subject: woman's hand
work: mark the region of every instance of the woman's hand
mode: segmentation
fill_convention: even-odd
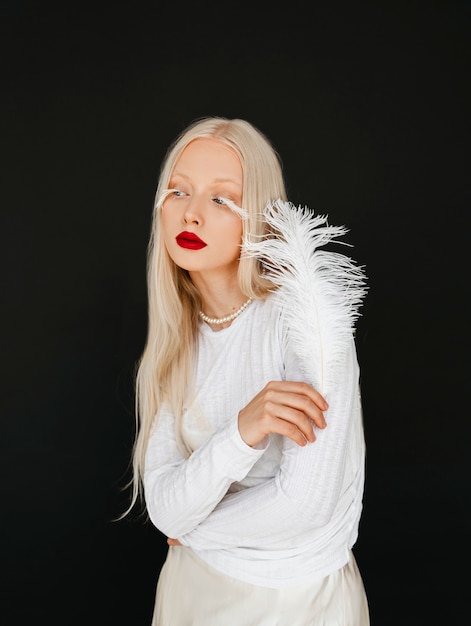
[[[170,546],[179,546],[183,545],[178,541],[180,540],[173,538],[167,538],[167,544]]]
[[[303,382],[277,381],[271,381],[240,411],[238,424],[241,437],[247,445],[254,446],[264,439],[269,433],[277,433],[291,439],[300,446],[304,446],[309,442],[315,441],[314,426],[325,429],[326,423],[322,412],[328,409],[328,405],[323,396],[310,385]]]

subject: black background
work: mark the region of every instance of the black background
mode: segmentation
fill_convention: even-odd
[[[354,258],[366,266],[370,289],[357,329],[368,453],[364,511],[355,551],[369,597],[373,625],[462,624],[468,612],[469,510],[469,280],[468,276],[469,150],[469,2],[286,3],[278,7],[273,3],[101,3],[9,1],[1,3],[1,300],[2,322],[1,372],[2,566],[0,621],[4,624],[150,624],[156,580],[167,547],[161,533],[133,518],[119,524],[111,521],[126,505],[122,491],[134,433],[132,375],[146,336],[145,256],[158,171],[167,145],[193,118],[211,114],[247,118],[268,135],[282,156],[291,200],[328,214],[331,223],[347,225]]]

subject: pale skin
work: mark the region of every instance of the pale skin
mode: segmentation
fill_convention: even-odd
[[[238,309],[247,299],[238,286],[237,274],[242,236],[242,218],[229,208],[224,199],[229,200],[242,207],[243,170],[238,157],[231,148],[213,139],[197,139],[189,144],[176,162],[169,185],[174,191],[166,199],[162,207],[162,232],[169,255],[177,265],[187,270],[201,296],[204,312],[211,317],[224,317]],[[314,428],[326,428],[324,413],[328,408],[328,404],[320,393],[307,383],[291,381],[271,381],[239,412],[238,421],[240,436],[246,444],[253,447],[263,441],[266,436],[275,433],[287,437],[301,447],[316,441]],[[177,242],[177,236],[183,232],[195,234],[206,245],[198,249],[183,247]],[[178,539],[168,538],[167,543],[171,546],[181,545]],[[220,326],[210,325],[215,332],[229,325],[230,321]]]

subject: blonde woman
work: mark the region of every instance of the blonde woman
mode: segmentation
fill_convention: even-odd
[[[354,328],[365,289],[363,272],[349,257],[320,249],[347,231],[327,225],[327,219],[288,202],[279,157],[266,136],[246,120],[215,117],[195,120],[171,145],[161,168],[148,253],[148,337],[137,372],[136,389],[138,428],[133,457],[133,493],[131,507],[141,499],[153,524],[168,537],[168,553],[158,581],[153,626],[310,626],[318,625],[367,626],[369,622],[366,593],[353,553],[362,508],[365,452]]]

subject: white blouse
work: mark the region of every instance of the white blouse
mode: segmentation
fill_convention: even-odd
[[[364,487],[365,450],[359,382],[359,372],[353,335],[340,378],[326,396],[330,408],[325,413],[327,428],[316,431],[316,441],[303,447],[280,435],[272,435],[255,448],[246,445],[238,432],[238,412],[271,380],[307,380],[287,339],[286,328],[274,294],[265,300],[252,302],[228,328],[215,332],[202,322],[200,328],[195,395],[184,411],[183,436],[192,453],[187,460],[180,453],[176,442],[173,414],[164,407],[154,425],[147,451],[144,486],[147,509],[153,524],[168,537],[177,538],[213,567],[226,574],[249,583],[275,588],[282,588],[317,580],[342,567],[348,561],[350,549],[357,539]]]

